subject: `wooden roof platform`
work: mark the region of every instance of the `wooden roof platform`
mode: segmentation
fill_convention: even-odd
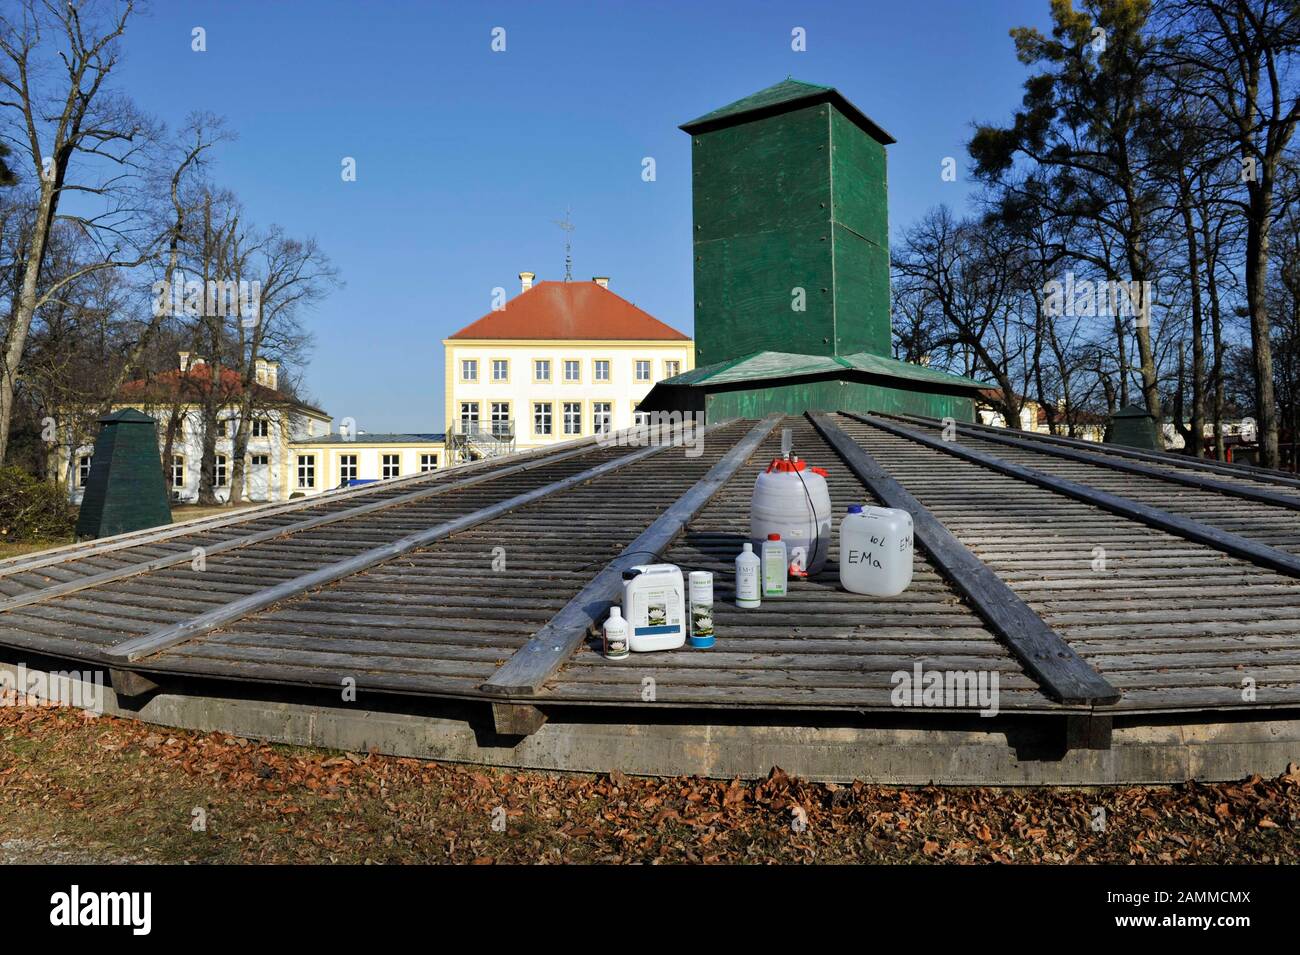
[[[338,688],[353,679],[359,692],[480,700],[497,704],[720,708],[749,714],[801,711],[891,712],[892,673],[913,668],[998,672],[1000,710],[1008,713],[1085,716],[1300,707],[1300,481],[1285,475],[966,426],[949,435],[938,420],[841,414],[726,422],[709,427],[700,447],[585,441],[0,562],[0,646],[109,668],[125,686],[177,676],[251,683]],[[780,428],[790,428],[800,457],[828,468],[836,521],[850,502],[905,506],[914,513],[918,547],[913,585],[896,599],[853,595],[838,589],[836,551],[816,579],[792,582],[789,596],[748,612],[733,607],[732,561],[747,533],[749,496],[757,468],[779,452]],[[591,627],[619,597],[621,569],[657,559],[714,572],[718,645],[711,651],[682,650],[608,662],[598,652]],[[949,709],[912,713],[942,719]]]

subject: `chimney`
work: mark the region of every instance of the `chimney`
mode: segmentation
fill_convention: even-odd
[[[278,362],[269,360],[265,362],[266,372],[266,378],[265,385],[272,390],[278,390]]]
[[[518,273],[521,283],[521,293],[529,291],[533,286],[534,281],[536,277],[535,273],[527,271]]]
[[[267,385],[267,367],[268,363],[265,359],[258,357],[255,361],[255,379],[258,384]]]
[[[599,286],[606,289],[609,289],[609,276],[594,276],[592,280],[594,282]]]
[[[191,353],[188,351],[178,351],[179,363],[179,367],[180,371],[184,372],[188,370],[190,366],[190,359]]]

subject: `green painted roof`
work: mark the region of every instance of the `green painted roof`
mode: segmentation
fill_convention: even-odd
[[[659,384],[674,386],[717,385],[841,373],[847,369],[878,376],[975,390],[989,387],[987,383],[934,369],[864,352],[846,356],[822,356],[763,351],[728,361],[700,367],[671,378],[662,380]]]
[[[102,423],[127,423],[156,424],[155,419],[134,408],[125,408],[118,411],[101,416],[97,420]]]
[[[894,138],[863,113],[834,88],[807,83],[789,78],[785,80],[683,124],[679,128],[689,133],[702,132],[743,122],[760,114],[775,114],[824,102],[832,103],[842,113],[874,138],[886,145],[896,142]]]

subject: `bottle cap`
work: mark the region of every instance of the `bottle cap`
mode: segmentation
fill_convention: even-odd
[[[861,505],[856,504],[848,505],[847,512],[850,514],[858,514],[862,513],[863,509]]]
[[[752,542],[745,542],[743,545],[743,552],[752,552]]]
[[[609,620],[616,620],[621,619],[621,608],[618,606],[611,606],[609,612]]]
[[[779,541],[781,538],[779,533],[772,532],[768,535],[767,539],[770,541]]]

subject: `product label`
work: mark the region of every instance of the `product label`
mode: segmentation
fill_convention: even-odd
[[[676,590],[671,587],[657,590],[646,590],[634,595],[632,611],[633,629],[636,636],[674,633],[682,628],[683,622],[679,613],[680,599]]]

